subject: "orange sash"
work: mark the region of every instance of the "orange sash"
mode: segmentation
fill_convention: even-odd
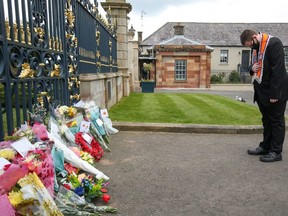
[[[259,46],[259,50],[257,54],[257,50],[253,49],[252,58],[252,66],[254,63],[258,63],[260,65],[260,69],[256,72],[258,73],[254,73],[254,78],[253,76],[252,82],[255,80],[260,84],[262,80],[263,72],[263,62],[265,54],[266,49],[268,45],[269,41],[272,36],[269,35],[265,33],[261,33],[261,40]]]

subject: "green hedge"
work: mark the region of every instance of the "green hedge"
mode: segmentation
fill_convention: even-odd
[[[232,71],[229,76],[229,82],[232,83],[240,83],[241,82],[240,75],[237,71]]]
[[[212,84],[216,84],[223,83],[223,80],[225,76],[225,72],[221,72],[217,74],[213,74],[210,79],[210,83]]]

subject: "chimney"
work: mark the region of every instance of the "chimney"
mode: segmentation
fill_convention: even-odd
[[[138,42],[141,43],[142,41],[142,32],[138,32]]]
[[[184,26],[179,24],[178,24],[173,27],[174,29],[174,34],[177,35],[184,35]]]

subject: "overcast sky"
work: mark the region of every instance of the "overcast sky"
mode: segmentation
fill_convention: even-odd
[[[144,39],[153,33],[167,22],[228,22],[232,23],[236,22],[240,23],[277,22],[288,22],[288,4],[287,0],[242,0],[238,1],[234,0],[125,0],[132,5],[132,11],[127,15],[130,17],[129,28],[133,25],[133,28],[137,31],[143,31],[143,39]],[[100,2],[104,2],[106,0],[100,0]]]

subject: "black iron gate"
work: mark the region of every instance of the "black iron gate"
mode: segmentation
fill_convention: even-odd
[[[89,0],[68,0],[64,1],[54,0],[0,0],[0,102],[1,106],[0,113],[0,140],[3,140],[5,134],[11,135],[15,128],[19,128],[23,123],[28,121],[28,111],[32,111],[33,104],[42,100],[43,96],[47,96],[49,100],[55,104],[60,104],[71,105],[80,98],[79,83],[78,77],[79,73],[110,72],[117,70],[116,59],[116,41],[115,37],[103,23],[97,19],[98,14],[97,1],[92,5]],[[88,23],[79,23],[80,16],[77,23],[75,14],[80,15],[79,11],[81,11],[83,16],[90,16],[90,23],[92,19],[94,32],[95,46],[80,37],[83,32],[79,26],[84,26]],[[100,36],[108,41],[102,47],[100,40]],[[89,58],[89,61],[79,61],[82,57]],[[85,43],[88,44],[89,49],[85,49]],[[86,68],[92,64],[94,68]],[[85,50],[84,55],[81,55],[81,51]],[[84,43],[84,48],[80,46]]]

